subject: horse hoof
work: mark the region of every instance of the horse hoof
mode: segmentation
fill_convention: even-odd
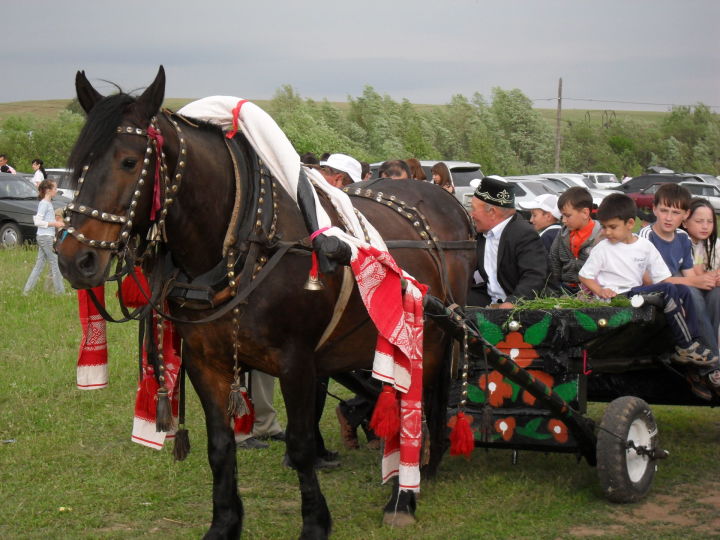
[[[412,514],[404,512],[388,512],[384,514],[383,520],[383,524],[386,525],[397,528],[403,528],[412,525],[416,523],[416,518]]]

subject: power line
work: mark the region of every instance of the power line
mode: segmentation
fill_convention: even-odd
[[[630,101],[618,100],[608,100],[588,98],[569,98],[563,96],[563,100],[570,101],[584,101],[588,102],[611,103],[625,104],[658,106],[679,107],[677,106],[690,107],[698,105],[696,104],[691,105],[681,104],[663,103]],[[551,98],[540,98],[532,99],[532,101],[556,101],[557,97]],[[702,104],[710,108],[716,109],[720,107],[720,105],[714,105]]]

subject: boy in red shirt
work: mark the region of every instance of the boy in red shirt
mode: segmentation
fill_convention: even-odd
[[[590,216],[593,205],[592,195],[584,188],[577,186],[569,189],[560,195],[557,204],[562,216],[563,228],[555,239],[550,249],[549,258],[551,274],[551,282],[561,287],[562,292],[569,294],[576,294],[579,290],[579,272],[589,255],[591,249],[601,238],[602,227],[599,222],[592,220]]]

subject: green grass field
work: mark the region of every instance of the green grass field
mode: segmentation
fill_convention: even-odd
[[[661,112],[641,111],[612,111],[577,109],[566,109],[562,111],[563,123],[588,122],[594,125],[601,125],[609,119],[630,120],[640,123],[656,123],[668,113]],[[59,111],[63,110],[70,104],[71,100],[28,101],[4,103],[0,103],[0,124],[11,116],[20,116],[29,115],[41,118],[55,118]],[[195,98],[169,98],[164,101],[164,106],[172,110],[177,110]],[[554,126],[556,119],[556,109],[536,109],[547,122]],[[345,102],[335,102],[334,105],[342,110],[348,109],[349,104]],[[438,106],[434,105],[417,104],[416,107],[421,110],[429,109]],[[261,107],[266,107],[269,100],[252,100]]]
[[[108,326],[110,385],[104,390],[80,391],[75,388],[75,369],[80,331],[74,292],[55,298],[40,285],[28,298],[19,294],[36,258],[35,247],[0,251],[0,449],[0,537],[11,539],[132,539],[139,538],[196,539],[206,531],[211,518],[211,479],[207,458],[203,418],[195,395],[190,395],[188,417],[192,450],[186,462],[174,463],[169,449],[156,451],[129,442],[137,371],[135,323]],[[685,407],[654,407],[663,446],[671,451],[669,460],[661,462],[651,494],[645,502],[627,506],[611,504],[602,497],[593,468],[569,455],[520,452],[518,465],[512,465],[510,451],[475,451],[469,460],[446,456],[436,481],[424,484],[418,503],[418,524],[402,531],[381,526],[381,510],[390,492],[379,484],[380,453],[366,449],[348,451],[341,447],[331,397],[321,425],[329,447],[341,450],[342,468],[320,473],[320,481],[334,519],[334,539],[353,539],[602,538],[717,538],[720,530],[720,410]],[[269,450],[238,452],[238,480],[245,507],[245,539],[295,539],[300,531],[299,493],[295,474],[282,466],[283,443],[272,443]],[[605,406],[593,403],[590,414],[597,419]],[[284,414],[280,396],[276,396],[276,407]],[[334,394],[347,395],[341,388],[333,387]]]

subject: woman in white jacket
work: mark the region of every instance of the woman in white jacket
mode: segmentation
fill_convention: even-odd
[[[47,174],[45,170],[43,160],[35,158],[32,162],[32,166],[34,173],[32,180],[36,188],[39,188],[40,183],[47,178]]]
[[[38,255],[36,263],[25,285],[23,294],[27,295],[35,286],[47,262],[49,266],[56,295],[64,293],[64,285],[62,276],[59,269],[57,256],[53,249],[53,243],[55,235],[55,227],[63,227],[63,222],[57,219],[51,202],[52,198],[58,191],[56,183],[51,180],[43,180],[38,187],[40,201],[37,214],[33,217],[34,223],[38,228],[37,233]]]

